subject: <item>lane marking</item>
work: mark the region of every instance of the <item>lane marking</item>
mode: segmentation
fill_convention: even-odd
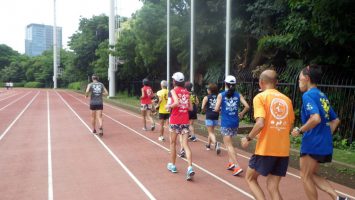
[[[120,111],[135,117],[138,118],[143,119],[139,115],[133,114],[125,110],[118,108],[106,103],[103,104],[106,104],[104,105],[119,111]],[[342,192],[338,190],[334,190],[339,194],[346,196],[355,200],[355,197],[349,194]],[[301,179],[301,177],[300,176],[290,172],[287,172],[287,174],[294,178]],[[67,94],[81,102],[84,103],[83,101],[73,95],[68,92],[64,92]],[[237,155],[246,159],[250,160],[250,157],[247,156],[239,153]],[[198,140],[206,144],[207,144],[207,141],[203,140],[198,138]],[[227,151],[227,149],[223,147],[220,148],[226,151]],[[153,143],[160,144],[153,141]],[[102,114],[106,116],[104,113]],[[141,136],[145,137],[144,135]],[[151,139],[149,138],[148,138],[149,140]],[[158,122],[157,124],[159,124]]]
[[[12,97],[18,95],[20,93],[15,93],[11,94],[11,95],[6,97],[6,98],[1,99],[0,102]]]
[[[152,200],[156,200],[156,199],[151,193],[136,177],[128,168],[111,150],[99,137],[95,135],[95,137],[99,142],[107,151],[114,159],[124,170],[131,178],[141,189],[148,197],[148,198]],[[75,115],[83,124],[89,130],[90,134],[92,134],[91,131],[92,131],[85,121],[79,116],[67,102],[60,94],[56,91],[57,94],[65,104]]]
[[[0,138],[0,142],[3,138],[9,131],[16,122],[28,108],[39,94],[40,92],[38,91],[37,93],[32,99],[21,112],[12,122],[5,131],[1,134]]]
[[[225,180],[206,169],[199,165],[195,163],[193,163],[194,166],[204,172],[209,175],[228,186],[246,196],[252,199],[254,199],[254,198],[251,194],[240,188]],[[146,136],[140,133],[128,126],[122,123],[115,119],[104,113],[103,114],[104,116],[110,119],[120,125],[135,133],[140,136],[168,152],[170,152],[170,150],[164,146]],[[88,105],[86,103],[75,97],[74,98],[76,99],[80,102],[86,105]],[[187,159],[183,158],[183,161],[184,159],[187,163]]]
[[[0,107],[0,111],[1,111],[7,107],[15,103],[29,94],[31,92],[29,92],[24,95],[18,98],[5,106],[1,108]]]
[[[53,200],[53,184],[52,167],[52,160],[51,135],[51,128],[50,111],[50,107],[49,94],[47,90],[47,126],[48,134],[47,139],[48,147],[48,200]]]

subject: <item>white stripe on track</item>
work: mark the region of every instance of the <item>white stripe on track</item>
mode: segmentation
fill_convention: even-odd
[[[211,172],[210,171],[195,163],[193,163],[193,165],[202,171],[209,175],[228,186],[246,196],[250,198],[250,199],[254,199],[253,195],[227,181],[216,175]],[[122,123],[115,119],[104,113],[103,114],[103,115],[120,125],[135,133],[140,136],[168,152],[170,152],[170,150],[164,146],[160,144],[146,136],[140,133],[128,126]],[[86,105],[88,105],[86,103],[77,98],[73,96],[73,98],[77,99],[80,102]],[[183,160],[187,161],[184,157]]]
[[[7,96],[7,97],[0,100],[0,102],[12,97],[18,95],[20,93],[14,93],[11,95]]]
[[[1,135],[0,138],[0,142],[3,138],[8,132],[16,122],[28,108],[39,94],[41,92],[38,92],[26,106],[21,112],[12,122],[7,128]]]
[[[51,126],[50,113],[50,109],[49,94],[47,90],[47,129],[48,137],[47,135],[48,151],[48,200],[53,200],[53,184],[52,167],[52,160],[51,135]]]
[[[107,106],[114,109],[125,113],[140,119],[142,118],[141,116],[134,114],[131,113],[123,109],[118,108],[106,103],[105,102],[105,106]],[[355,200],[355,197],[349,194],[342,192],[338,190],[335,190],[337,193]],[[295,178],[300,179],[302,178],[300,176],[290,172],[287,172],[287,174]],[[72,97],[83,103],[84,103],[83,101],[69,93],[70,92],[64,92],[66,93]],[[242,154],[238,153],[239,156],[249,160],[251,158],[247,156]],[[198,138],[198,140],[206,144],[207,144],[207,141],[203,140]],[[220,148],[226,151],[228,150],[222,147]]]
[[[95,137],[99,142],[108,152],[114,159],[124,170],[141,189],[148,197],[148,198],[152,200],[156,200],[156,199],[151,193],[136,177],[128,168],[112,151],[99,137],[95,135]],[[91,130],[89,126],[84,121],[73,109],[61,95],[57,92],[56,92],[57,94],[66,105],[85,126],[90,132],[91,134]]]
[[[0,107],[0,111],[1,111],[7,107],[15,103],[29,94],[31,92],[29,92],[24,95],[18,98],[5,106],[1,108]]]

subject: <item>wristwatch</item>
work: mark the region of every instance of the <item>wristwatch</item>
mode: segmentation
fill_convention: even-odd
[[[295,127],[295,129],[298,133],[299,131],[299,134],[303,134],[303,132],[299,127]]]
[[[252,138],[248,135],[247,134],[246,138],[248,142],[252,140]]]

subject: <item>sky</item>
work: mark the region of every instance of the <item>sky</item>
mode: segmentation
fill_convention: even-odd
[[[35,23],[40,24],[53,25],[53,5],[54,0],[2,0],[0,4],[0,44],[5,44],[9,46],[20,53],[24,53],[25,49],[25,32],[27,24]],[[56,0],[57,8],[57,18],[56,22],[58,26],[62,27],[62,35],[63,47],[67,49],[67,43],[71,35],[77,31],[80,17],[90,18],[94,15],[106,14],[108,17],[110,6],[110,0]],[[129,17],[137,10],[141,8],[142,4],[139,0],[117,0],[118,4],[118,11],[119,15]]]

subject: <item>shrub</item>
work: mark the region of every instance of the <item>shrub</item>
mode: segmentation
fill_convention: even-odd
[[[14,87],[24,87],[26,83],[27,82],[23,81],[21,82],[16,82],[14,83]]]
[[[82,82],[73,82],[68,85],[68,89],[77,90],[81,90],[81,88]]]
[[[39,82],[28,82],[24,84],[24,87],[29,88],[43,88],[44,86],[44,84]]]

